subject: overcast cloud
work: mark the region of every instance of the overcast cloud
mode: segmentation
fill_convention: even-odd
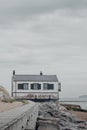
[[[62,97],[73,97],[73,94],[76,98],[80,95],[87,95],[87,0],[31,0],[14,0],[16,1],[8,0],[0,1],[0,84],[4,86],[10,91],[11,85],[11,78],[13,69],[15,69],[16,73],[23,74],[39,74],[40,70],[42,70],[44,74],[57,74],[58,78],[62,85],[62,91],[60,95]]]

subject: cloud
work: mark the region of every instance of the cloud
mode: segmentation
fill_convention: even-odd
[[[85,41],[86,39],[86,37],[84,33],[84,28],[86,32],[85,23],[85,19],[78,19],[78,21],[69,17],[63,18],[60,13],[60,15],[59,16],[58,11],[54,11],[56,12],[40,15],[38,15],[37,18],[31,21],[29,19],[25,21],[19,22],[15,25],[13,25],[13,28],[5,29],[1,31],[2,33],[1,42],[2,40],[3,44],[1,44],[1,49],[3,52],[3,57],[1,54],[2,59],[6,61],[6,59],[9,59],[11,62],[11,56],[13,57],[12,60],[14,59],[14,61],[18,59],[18,63],[22,64],[24,59],[24,63],[26,63],[28,62],[29,56],[33,61],[34,64],[36,58],[38,63],[42,60],[38,60],[40,59],[44,59],[44,52],[47,57],[48,55],[48,63],[50,58],[54,60],[52,62],[57,59],[58,56],[59,60],[60,61],[65,62],[71,61],[70,58],[74,60],[75,57],[81,57],[81,51],[82,49],[82,54],[84,57],[84,50],[86,45],[84,42],[84,47],[82,43],[81,44],[81,40],[83,41],[85,37]],[[81,36],[81,39],[79,39],[79,36]],[[20,61],[21,59],[22,56],[22,61]],[[69,59],[69,60],[67,59],[68,57]],[[6,46],[5,48],[3,47]],[[7,57],[9,58],[4,58]],[[31,59],[29,62],[30,63]],[[5,40],[4,38],[5,36]],[[25,61],[26,58],[26,62]]]
[[[85,0],[81,1],[77,0],[78,1],[72,0],[61,0],[63,1],[57,0],[36,0],[38,1],[32,0],[33,1],[29,0],[17,0],[13,1],[5,0],[2,1],[0,0],[0,21],[1,27],[4,23],[6,25],[10,24],[10,25],[16,21],[21,21],[22,19],[22,21],[26,19],[33,19],[31,18],[39,14],[47,13],[52,12],[56,10],[58,10],[62,12],[63,14],[73,16],[79,16],[83,17],[87,16],[87,1]]]
[[[83,94],[85,94],[86,90],[87,83],[86,81],[87,73],[86,75],[87,69],[87,52],[86,50],[87,46],[86,41],[87,43],[87,35],[86,37],[87,31],[87,4],[86,0],[81,1],[77,0],[78,1],[72,0],[61,0],[63,1],[55,0],[42,0],[36,0],[38,1],[32,0],[33,1],[27,0],[17,0],[8,2],[8,0],[2,0],[4,1],[0,1],[0,66],[2,70],[1,73],[1,84],[7,85],[7,88],[9,88],[11,73],[12,69],[16,69],[16,72],[21,73],[21,72],[30,73],[39,73],[40,69],[44,71],[44,73],[53,74],[57,74],[59,79],[62,83],[62,90],[65,91],[61,93],[61,96],[67,96],[67,88],[70,94],[69,96],[74,95],[69,91],[73,90],[73,94],[76,91],[75,96],[79,95],[81,91],[77,91],[79,87],[79,85],[81,90],[84,85],[84,90]],[[73,88],[73,84],[74,86],[75,84],[74,89]]]

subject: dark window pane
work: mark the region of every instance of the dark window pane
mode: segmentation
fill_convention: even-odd
[[[38,89],[41,89],[41,84],[38,84]]]
[[[24,89],[23,86],[23,84],[18,84],[18,89]]]
[[[31,89],[34,89],[34,84],[31,84]]]
[[[48,89],[52,89],[50,90],[54,89],[54,84],[49,84]]]

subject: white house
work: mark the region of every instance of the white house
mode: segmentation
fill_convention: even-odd
[[[40,75],[21,75],[15,74],[15,71],[13,71],[12,82],[12,96],[18,98],[33,99],[58,99],[59,97],[59,93],[61,84],[59,82],[56,75],[43,75],[41,71]]]

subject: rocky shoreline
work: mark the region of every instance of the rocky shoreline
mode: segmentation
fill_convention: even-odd
[[[87,121],[82,120],[78,118],[67,110],[66,108],[60,105],[56,105],[58,104],[51,102],[47,102],[49,103],[40,103],[39,106],[39,114],[37,122],[37,130],[87,130]]]

